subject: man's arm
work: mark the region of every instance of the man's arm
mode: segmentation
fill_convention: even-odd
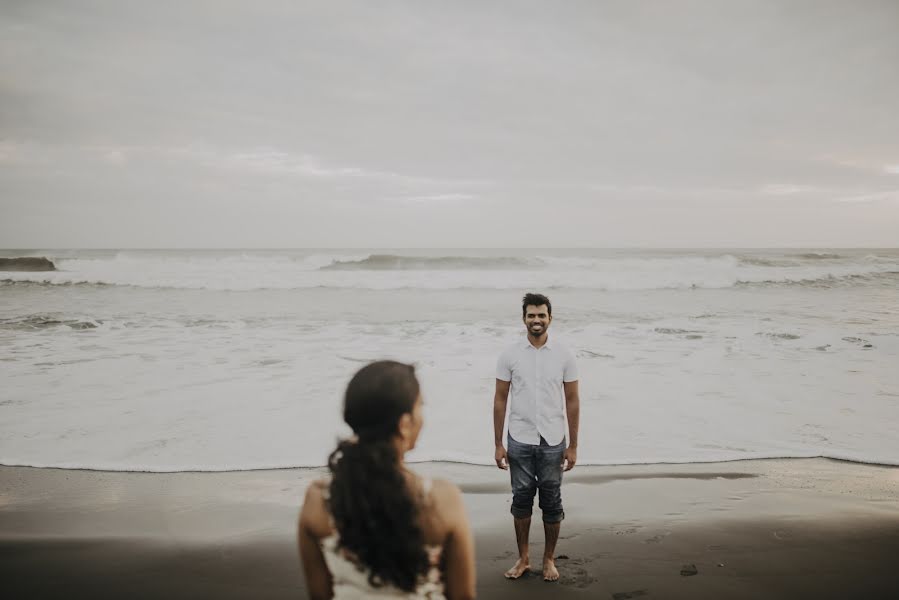
[[[577,460],[578,434],[579,428],[579,398],[578,381],[563,382],[569,427],[568,446],[563,456],[566,471],[574,467]]]
[[[502,469],[508,469],[508,462],[502,438],[505,421],[505,416],[511,381],[496,379],[493,414],[495,440],[495,460],[498,467]]]

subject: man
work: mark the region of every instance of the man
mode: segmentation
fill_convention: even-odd
[[[530,569],[528,540],[534,496],[538,492],[545,533],[545,547],[543,559],[543,579],[554,582],[560,577],[553,556],[564,516],[560,489],[563,469],[567,471],[574,467],[577,457],[579,406],[577,365],[573,354],[558,342],[550,340],[547,332],[552,320],[551,302],[545,295],[528,293],[524,296],[522,304],[523,319],[527,332],[526,338],[507,348],[498,359],[494,403],[495,459],[498,468],[510,470],[513,498],[511,510],[513,517],[519,555],[518,562],[504,574],[507,578],[517,579]],[[507,442],[508,450],[504,448],[502,439],[507,403],[511,391]],[[564,428],[566,410],[569,423],[567,445]]]

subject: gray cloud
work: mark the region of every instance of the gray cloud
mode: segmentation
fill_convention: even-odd
[[[658,2],[481,3],[359,2],[163,2],[3,3],[0,13],[0,246],[141,246],[688,245],[894,245],[899,213],[893,200],[899,154],[897,3],[891,2]],[[533,210],[546,221],[536,227]]]

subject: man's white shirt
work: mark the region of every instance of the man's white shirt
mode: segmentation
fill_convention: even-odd
[[[535,348],[526,336],[502,352],[497,362],[496,379],[511,382],[508,426],[511,437],[518,442],[537,445],[541,436],[551,445],[557,445],[565,439],[565,429],[566,415],[563,383],[578,381],[577,362],[572,352],[562,344],[554,341],[550,337],[541,348]]]

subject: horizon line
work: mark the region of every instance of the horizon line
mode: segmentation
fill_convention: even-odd
[[[50,247],[10,247],[0,248],[0,252],[21,251],[108,251],[112,250],[131,251],[211,251],[236,250],[259,251],[286,250],[294,251],[313,250],[838,250],[899,250],[899,246],[829,246],[807,245],[783,246],[590,246],[579,246],[166,246],[151,247],[103,246],[90,247],[86,246]]]

